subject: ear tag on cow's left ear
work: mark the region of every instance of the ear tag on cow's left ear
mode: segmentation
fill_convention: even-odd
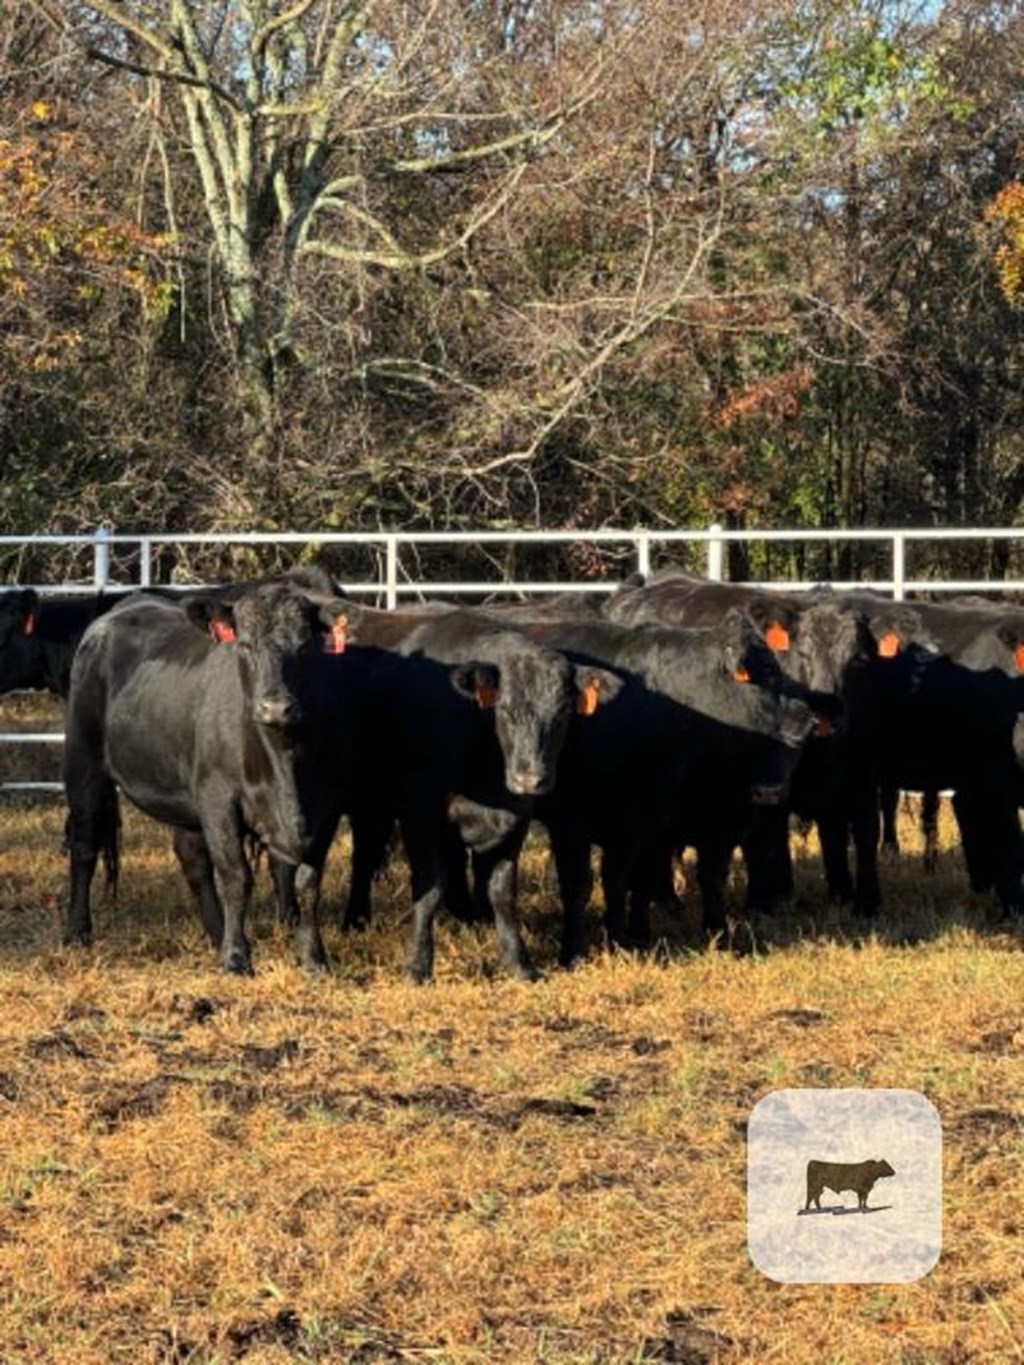
[[[477,683],[475,694],[478,706],[482,709],[492,709],[496,706],[498,695],[497,689],[489,682],[482,680]]]
[[[590,679],[577,694],[575,706],[576,712],[580,715],[586,717],[594,715],[598,709],[600,700],[600,683],[595,679]]]
[[[764,638],[769,647],[776,652],[788,652],[790,648],[790,636],[788,630],[781,622],[775,621],[766,629]]]
[[[735,671],[734,676],[735,681],[742,683],[749,683],[752,681],[750,671],[743,666],[739,666]]]
[[[23,623],[23,632],[25,636],[31,636],[35,633],[36,625],[36,614],[30,611],[25,617]]]
[[[234,629],[229,622],[220,618],[210,619],[208,630],[211,637],[216,643],[221,644],[235,643],[238,639]]]
[[[1024,643],[1019,643],[1014,650],[1014,659],[1015,665],[1018,671],[1024,672]]]
[[[888,632],[878,641],[878,657],[885,659],[891,659],[897,657],[901,648],[901,638],[896,632]]]
[[[330,630],[324,637],[323,652],[329,654],[342,654],[346,652],[347,644],[347,634],[348,618],[343,615],[335,618]]]

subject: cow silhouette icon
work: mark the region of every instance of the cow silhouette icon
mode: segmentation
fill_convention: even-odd
[[[850,1163],[813,1160],[808,1161],[806,1169],[807,1196],[804,1212],[810,1211],[813,1205],[817,1210],[821,1210],[821,1196],[826,1188],[839,1195],[847,1190],[856,1193],[859,1211],[868,1212],[868,1199],[878,1179],[892,1177],[897,1173],[887,1161],[876,1159]]]

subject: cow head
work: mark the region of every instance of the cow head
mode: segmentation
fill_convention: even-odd
[[[39,595],[32,589],[13,589],[0,594],[0,693],[11,691],[25,686],[36,685],[34,678],[37,668],[39,649],[36,633],[40,603]]]
[[[850,664],[867,663],[875,654],[873,642],[863,626],[835,602],[809,600],[804,609],[782,604],[767,598],[749,603],[748,614],[761,630],[766,644],[771,648],[780,667],[790,678],[817,692],[838,696],[842,693]]]
[[[783,671],[776,654],[766,643],[762,631],[745,612],[734,608],[729,611],[720,626],[710,629],[711,649],[719,656],[718,671],[726,681],[747,685],[720,688],[721,718],[739,729],[773,738],[789,748],[798,749],[813,731],[817,722],[814,704],[826,705],[824,694],[818,695]]]
[[[558,760],[573,713],[589,717],[618,694],[623,681],[610,670],[586,664],[573,664],[560,653],[531,643],[520,635],[503,632],[488,647],[489,660],[460,665],[452,670],[452,685],[484,710],[493,711],[495,731],[503,755],[506,787],[516,796],[539,796],[553,790]]]
[[[345,603],[311,598],[292,585],[280,582],[249,590],[232,603],[213,596],[190,600],[185,608],[191,620],[218,646],[235,649],[246,695],[251,704],[251,714],[259,724],[275,729],[290,729],[300,723],[309,697],[315,660],[320,652],[341,652]]]

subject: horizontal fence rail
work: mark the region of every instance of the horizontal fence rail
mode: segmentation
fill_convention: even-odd
[[[602,529],[589,531],[375,532],[320,532],[124,533],[104,526],[89,534],[0,535],[0,579],[46,592],[76,593],[147,587],[162,582],[196,585],[210,580],[190,575],[193,556],[217,550],[228,555],[232,567],[223,577],[252,575],[261,552],[281,552],[280,566],[356,551],[368,556],[373,574],[344,578],[345,591],[391,609],[407,598],[525,596],[565,592],[608,593],[631,572],[647,573],[686,551],[689,568],[717,581],[738,581],[776,590],[828,585],[838,590],[866,589],[890,594],[899,601],[914,593],[1024,593],[1024,528],[954,528],[738,530],[714,524],[698,530]],[[779,547],[804,558],[815,547],[824,547],[825,566],[842,564],[862,552],[880,572],[780,577],[769,574],[730,579],[728,564],[731,546],[759,552],[767,562]],[[935,573],[933,563],[917,569],[922,548],[933,554],[956,546],[988,548],[990,556],[1000,547],[1002,572],[999,576]],[[548,578],[510,573],[508,556],[546,550],[563,551],[573,572]],[[470,553],[489,564],[496,577],[454,577],[451,562]],[[62,733],[0,733],[0,744],[62,743]],[[420,560],[429,551],[446,551],[445,573],[434,578],[423,574]],[[0,783],[0,790],[61,791],[57,782]],[[46,560],[58,566],[53,575],[23,574],[26,565],[35,569]],[[174,560],[170,574],[166,572],[168,556]]]

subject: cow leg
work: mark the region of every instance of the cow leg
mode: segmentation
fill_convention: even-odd
[[[925,872],[934,873],[937,867],[938,855],[938,826],[940,795],[936,789],[923,792],[922,799],[921,820],[924,844],[923,864]]]
[[[748,913],[773,910],[778,902],[792,896],[794,890],[793,867],[789,844],[789,811],[786,805],[775,807],[756,807],[750,827],[741,843],[747,872],[747,887],[746,908]]]
[[[244,851],[243,831],[236,812],[230,807],[216,823],[211,821],[204,825],[204,837],[213,867],[215,887],[224,912],[224,930],[221,945],[221,964],[224,970],[237,974],[252,975],[250,948],[245,935],[245,919],[252,893],[253,875]],[[202,803],[207,809],[213,803],[207,800]]]
[[[563,921],[559,963],[567,968],[584,956],[583,916],[590,898],[592,883],[589,841],[578,832],[556,829],[549,832],[563,912]]]
[[[992,845],[986,825],[987,814],[983,803],[978,801],[977,794],[967,790],[957,790],[953,797],[953,805],[961,836],[961,844],[972,890],[980,893],[991,889],[993,884]]]
[[[487,879],[477,860],[477,855],[473,855],[472,862],[473,887],[471,891],[467,873],[467,848],[454,829],[447,832],[444,849],[445,871],[445,906],[449,913],[459,922],[470,925],[490,922],[492,911],[488,897]]]
[[[341,926],[345,931],[365,928],[370,924],[373,881],[386,859],[394,821],[392,814],[370,809],[363,809],[350,813],[349,820],[353,843],[349,891]]]
[[[819,816],[818,827],[829,897],[832,901],[840,904],[852,902],[854,898],[854,889],[849,867],[848,854],[848,823],[845,816],[832,812]]]
[[[116,881],[119,821],[117,791],[115,785],[103,770],[99,760],[89,761],[88,755],[78,762],[77,749],[72,745],[73,756],[66,759],[65,782],[69,811],[66,827],[66,835],[70,866],[70,900],[63,940],[68,945],[88,946],[92,940],[90,889],[100,853],[105,855],[112,882]]]
[[[891,783],[882,783],[879,793],[879,803],[881,818],[881,841],[883,850],[890,854],[896,855],[900,852],[898,837],[897,818],[899,795],[899,788]]]
[[[629,860],[622,845],[617,840],[606,844],[602,849],[601,862],[601,881],[604,900],[604,921],[606,938],[609,946],[628,947],[627,906]]]
[[[275,888],[278,922],[283,925],[292,928],[298,923],[300,913],[295,885],[296,867],[273,855],[269,859],[271,875]]]
[[[329,961],[321,935],[319,913],[322,869],[326,850],[314,848],[309,860],[300,867],[294,877],[294,884],[297,897],[297,917],[295,923],[293,942],[299,964],[308,971],[321,972],[327,969]]]
[[[878,864],[877,857],[880,828],[879,816],[877,804],[873,802],[854,813],[851,823],[856,862],[856,883],[854,899],[857,910],[862,914],[873,915],[878,911],[882,904],[881,890],[878,877]]]
[[[651,946],[652,936],[650,908],[655,899],[654,887],[660,888],[662,893],[659,903],[665,905],[669,903],[664,893],[666,888],[666,875],[671,884],[671,853],[666,849],[661,848],[649,859],[644,856],[634,860],[628,877],[627,930],[630,942],[639,948],[647,949]],[[671,902],[677,904],[673,886]]]
[[[474,858],[475,867],[486,889],[487,897],[493,911],[502,958],[506,968],[511,974],[526,980],[535,980],[537,975],[522,938],[518,922],[517,905],[518,856],[526,833],[525,822],[523,828],[497,850],[477,853]]]
[[[415,819],[403,818],[401,822],[402,837],[410,869],[412,887],[413,917],[408,968],[412,980],[422,984],[429,982],[433,976],[434,956],[434,922],[443,898],[444,880],[440,847],[444,832],[432,832]]]
[[[173,848],[190,889],[198,904],[203,926],[214,947],[219,947],[223,941],[224,929],[224,915],[214,884],[213,869],[202,833],[196,831],[175,828],[173,832]]]
[[[964,821],[971,830],[973,857],[983,859],[983,870],[994,888],[1005,913],[1016,918],[1024,914],[1024,886],[1022,882],[1024,859],[1020,822],[1015,793],[998,787],[973,796],[969,804],[970,816]],[[979,849],[979,840],[982,835],[984,840]]]
[[[712,935],[725,932],[727,927],[725,909],[725,890],[728,878],[729,865],[733,849],[730,843],[705,838],[699,846],[696,874],[701,899],[704,932]]]

